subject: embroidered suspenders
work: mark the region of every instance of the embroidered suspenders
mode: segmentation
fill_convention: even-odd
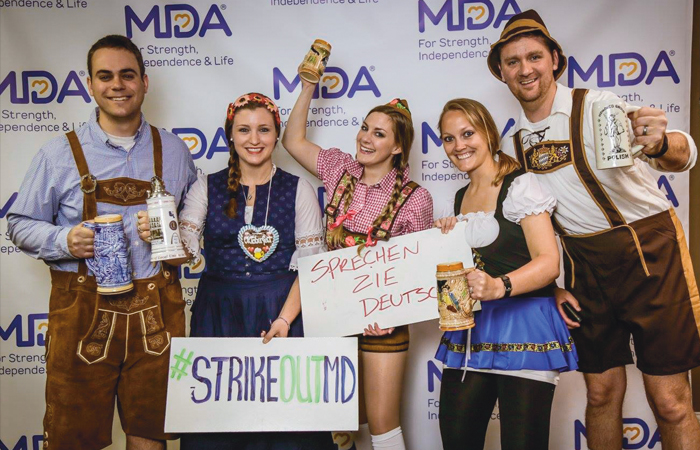
[[[121,177],[104,180],[99,180],[91,174],[81,145],[75,132],[71,131],[67,135],[80,177],[80,184],[83,195],[83,212],[82,217],[83,221],[94,219],[97,214],[97,202],[107,203],[125,206],[131,206],[145,203],[147,197],[146,191],[151,189],[150,181],[139,180],[126,177]],[[154,171],[156,176],[162,179],[163,166],[162,159],[162,143],[158,129],[151,125],[151,131],[153,146]],[[87,276],[87,266],[82,258],[79,263],[79,275]]]
[[[411,181],[404,186],[394,207],[385,221],[378,226],[374,226],[365,234],[357,233],[350,231],[343,227],[344,238],[343,240],[346,246],[351,246],[347,239],[350,238],[354,241],[354,245],[364,244],[368,235],[375,240],[388,240],[391,236],[391,229],[401,209],[411,195],[419,186],[416,182]],[[346,196],[353,177],[347,170],[343,175],[336,186],[328,204],[325,209],[326,217],[326,239],[329,249],[335,249],[328,236],[328,230],[332,229],[332,226],[335,222],[338,212],[339,205]]]
[[[636,232],[628,224],[603,187],[590,166],[586,157],[583,134],[583,128],[585,99],[588,89],[572,89],[573,98],[570,119],[570,136],[569,141],[543,141],[524,150],[520,130],[513,137],[513,142],[518,161],[526,171],[541,174],[551,172],[572,164],[579,179],[610,225],[610,229],[618,227],[625,227],[629,229],[635,242],[641,263],[648,277],[649,274]],[[553,216],[552,221],[555,229],[560,236],[575,238],[586,237],[568,235]],[[573,266],[573,262],[566,247],[566,239],[561,239],[562,245]]]

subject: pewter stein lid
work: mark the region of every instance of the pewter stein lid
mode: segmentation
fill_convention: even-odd
[[[155,175],[151,180],[151,190],[147,190],[148,199],[160,197],[173,196],[168,192],[167,192],[165,188],[164,181]]]

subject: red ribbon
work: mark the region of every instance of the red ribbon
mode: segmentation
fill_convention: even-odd
[[[367,239],[365,245],[365,247],[371,247],[376,245],[377,243],[377,241],[372,239],[372,232],[373,228],[371,225],[368,230]]]
[[[357,213],[357,211],[352,209],[349,209],[346,214],[340,215],[337,217],[333,224],[329,225],[329,230],[332,230],[336,228],[342,224],[346,219],[348,220],[352,220]]]

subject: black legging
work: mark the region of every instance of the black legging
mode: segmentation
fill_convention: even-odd
[[[499,402],[501,428],[501,450],[543,450],[548,449],[551,407],[555,388],[555,384],[511,376],[468,371],[463,383],[461,379],[464,372],[454,369],[444,369],[442,377],[440,400],[440,414],[439,421],[444,450],[483,450],[486,432],[497,398]]]

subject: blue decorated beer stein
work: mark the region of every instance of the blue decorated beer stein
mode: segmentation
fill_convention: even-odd
[[[122,217],[118,214],[110,214],[95,217],[94,221],[85,222],[84,226],[94,231],[94,257],[86,259],[86,264],[95,276],[97,285],[97,292],[106,295],[119,294],[133,290],[132,275],[132,270],[128,252]]]

